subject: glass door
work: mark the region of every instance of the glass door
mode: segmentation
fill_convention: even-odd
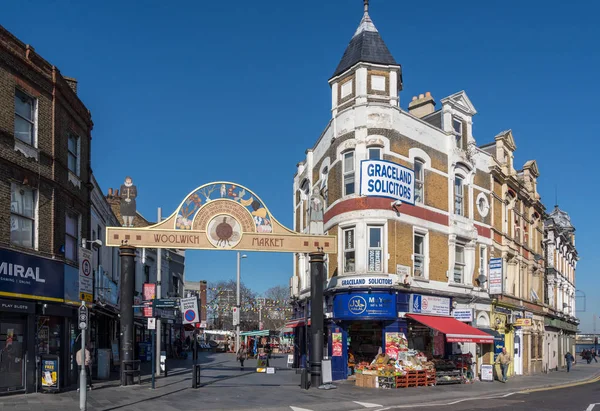
[[[25,360],[24,362],[25,342],[24,334],[25,328],[25,320],[20,318],[8,319],[0,319],[0,391],[11,391],[24,389],[24,378],[25,374],[24,370]]]

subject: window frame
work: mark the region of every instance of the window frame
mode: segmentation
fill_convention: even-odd
[[[21,98],[17,95],[19,94],[30,100],[32,108],[31,109],[32,113],[31,114],[32,119],[27,119],[17,112],[16,105],[14,108],[14,112],[15,116],[14,121],[14,137],[19,141],[30,146],[37,148],[37,122],[38,100],[34,97],[19,88],[15,88],[15,94],[14,98]],[[26,141],[18,137],[16,131],[16,118],[17,116],[21,119],[31,124],[31,141]]]
[[[420,158],[415,158],[413,164],[414,164],[415,178],[415,203],[424,204],[424,197],[425,175],[425,161]],[[417,164],[420,164],[421,177],[419,178],[417,171]],[[420,200],[417,200],[417,192],[420,188]]]
[[[428,277],[427,263],[428,255],[428,233],[420,230],[413,230],[413,255],[412,253],[413,266],[412,273],[413,271],[413,277],[416,278],[427,279]],[[417,237],[422,238],[422,254],[418,254],[416,251],[416,241],[415,241]],[[416,269],[417,261],[418,257],[422,259],[421,263],[421,267],[422,274],[418,276],[416,274],[417,270]]]
[[[352,195],[356,194],[356,178],[355,174],[356,166],[356,156],[354,150],[348,150],[342,154],[343,189],[343,195],[345,196]],[[346,170],[346,159],[350,154],[352,157],[352,170]],[[353,188],[352,192],[347,192],[347,184],[352,184]],[[353,181],[350,183],[346,181]]]
[[[81,138],[77,134],[70,132],[67,137],[67,167],[70,172],[78,177],[80,176],[80,151],[81,153],[80,146]],[[72,156],[75,160],[74,166],[76,170],[72,170],[70,165],[70,161],[69,161]],[[75,152],[71,151],[70,144],[72,138],[75,142]]]
[[[485,276],[487,280],[488,278],[488,268],[487,259],[488,261],[487,254],[487,247],[483,245],[479,245],[479,252],[478,256],[479,260],[479,274]],[[486,286],[481,288],[487,288],[488,281],[485,282]]]
[[[344,274],[356,272],[356,226],[349,226],[347,227],[341,228],[342,234],[341,238],[342,244],[342,270]],[[347,269],[348,265],[347,257],[347,253],[354,253],[353,260],[354,265],[352,269]],[[351,242],[352,247],[347,248],[346,235],[347,232],[352,232],[352,237]]]
[[[465,178],[461,175],[454,175],[454,191],[453,195],[454,199],[454,215],[464,216],[464,210],[465,212],[464,203],[464,196]],[[461,184],[457,186],[457,180],[460,180]],[[457,187],[460,187],[460,195],[457,191]],[[459,208],[456,204],[460,204]]]
[[[452,119],[452,131],[454,135],[455,139],[455,144],[456,148],[462,149],[463,147],[463,121],[459,117],[453,116]],[[459,124],[459,130],[456,130],[455,124]]]
[[[371,160],[382,160],[382,151],[381,147],[371,146],[373,147],[368,147],[367,150],[368,159]],[[372,152],[377,152],[377,158],[372,157]]]
[[[80,217],[80,215],[73,211],[66,211],[65,214],[65,259],[71,261],[78,262],[79,254]],[[67,248],[66,244],[68,239],[74,239],[74,259],[70,258],[70,256],[67,256]],[[75,236],[67,231],[67,219],[74,219],[76,223],[75,226]]]
[[[366,245],[367,251],[367,273],[384,273],[384,238],[385,234],[384,230],[384,226],[380,224],[366,224],[367,241]],[[375,269],[371,269],[370,262],[370,256],[371,250],[380,253],[380,265],[379,270]],[[371,229],[375,229],[379,230],[380,234],[380,241],[378,246],[371,246]]]
[[[37,249],[37,232],[38,214],[37,210],[38,206],[37,191],[33,188],[14,182],[11,182],[11,202],[10,213],[11,225],[12,223],[12,217],[15,216],[18,220],[23,219],[31,221],[31,246],[22,245],[15,242],[12,237],[12,228],[11,233],[10,244],[25,248]],[[13,201],[12,199],[13,191],[22,190],[31,192],[32,211],[31,209],[32,217],[26,215],[23,211],[13,211]]]
[[[454,284],[466,284],[465,280],[466,260],[466,244],[461,242],[457,242],[454,246],[454,260],[453,275],[452,279]],[[460,269],[461,281],[459,282],[456,281],[456,277],[457,267],[461,268]],[[458,257],[458,248],[462,249],[462,260],[460,263],[457,257]]]

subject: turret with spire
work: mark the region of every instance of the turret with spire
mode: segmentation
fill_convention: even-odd
[[[383,102],[398,106],[399,102],[398,93],[402,88],[402,74],[401,67],[393,57],[376,28],[369,14],[369,0],[363,0],[364,10],[362,19],[332,77],[329,82],[332,88],[332,107],[334,117],[338,111],[356,104],[363,104],[370,101]]]

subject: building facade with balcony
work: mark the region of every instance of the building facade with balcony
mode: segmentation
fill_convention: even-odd
[[[492,360],[493,343],[476,344],[476,340],[433,344],[431,328],[412,319],[414,314],[446,316],[459,315],[462,321],[474,327],[490,329],[491,301],[487,292],[488,261],[492,247],[490,202],[492,193],[492,181],[489,175],[490,155],[477,147],[473,133],[473,120],[476,110],[464,90],[442,99],[439,110],[429,92],[413,98],[406,111],[400,108],[399,95],[403,85],[402,68],[387,48],[369,15],[367,3],[362,20],[339,64],[329,81],[332,99],[332,118],[320,137],[298,165],[294,180],[294,225],[297,232],[336,235],[338,240],[338,253],[327,257],[326,315],[328,319],[328,344],[335,378],[346,378],[346,355],[350,350],[357,359],[372,360],[380,347],[385,350],[388,334],[403,333],[415,349],[445,355],[470,352],[475,360],[474,369]],[[292,325],[296,330],[297,365],[303,366],[308,345],[307,330],[310,313],[310,271],[308,256],[300,254],[295,257],[295,275],[291,280],[294,311]],[[394,194],[382,192],[369,193],[368,179],[375,168],[368,169],[369,165],[398,179],[405,170],[414,170],[414,201],[399,203],[390,198]],[[342,342],[341,351],[333,352],[332,335]],[[324,211],[321,225],[319,212],[321,202]],[[395,186],[387,186],[387,190],[396,190]]]
[[[549,353],[548,370],[557,369],[566,367],[564,356],[568,350],[574,355],[576,351],[576,336],[578,329],[579,321],[576,317],[576,268],[579,257],[575,244],[575,229],[568,214],[556,205],[552,212],[548,214],[544,222],[544,226],[546,254],[546,289],[545,298],[550,310],[545,319],[546,345]]]

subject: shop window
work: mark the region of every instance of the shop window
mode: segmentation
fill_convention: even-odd
[[[465,264],[466,266],[465,259],[465,246],[462,244],[457,244],[455,247],[455,253],[454,274],[453,279],[455,284],[462,284],[464,280]]]
[[[24,356],[26,342],[24,338],[25,323],[24,320],[3,318],[0,324],[0,391],[6,391],[24,388],[24,369],[25,365]]]
[[[344,273],[350,273],[355,272],[355,228],[349,228],[344,230],[343,231],[343,263]]]
[[[368,272],[382,272],[382,265],[383,247],[382,243],[383,233],[383,227],[379,226],[368,226]]]
[[[355,193],[355,170],[354,151],[350,151],[343,154],[343,173],[344,195],[350,195]]]
[[[415,190],[414,197],[416,203],[424,203],[424,180],[425,182],[424,173],[424,162],[420,159],[415,159],[414,163],[415,183]]]
[[[23,247],[34,248],[35,244],[35,225],[36,227],[35,215],[36,191],[30,188],[16,183],[11,183],[11,215],[10,219],[11,225],[11,243]]]
[[[372,147],[368,149],[368,156],[370,160],[380,160],[381,158],[381,148],[377,147]]]
[[[464,205],[463,207],[464,193],[463,178],[459,176],[455,176],[454,187],[454,201],[455,205],[454,210],[456,215],[464,215]]]
[[[65,258],[72,261],[78,261],[79,229],[79,216],[74,213],[67,212],[66,215],[65,245]]]
[[[413,272],[415,277],[425,278],[426,276],[425,270],[426,246],[426,235],[422,233],[414,233],[413,250]]]

